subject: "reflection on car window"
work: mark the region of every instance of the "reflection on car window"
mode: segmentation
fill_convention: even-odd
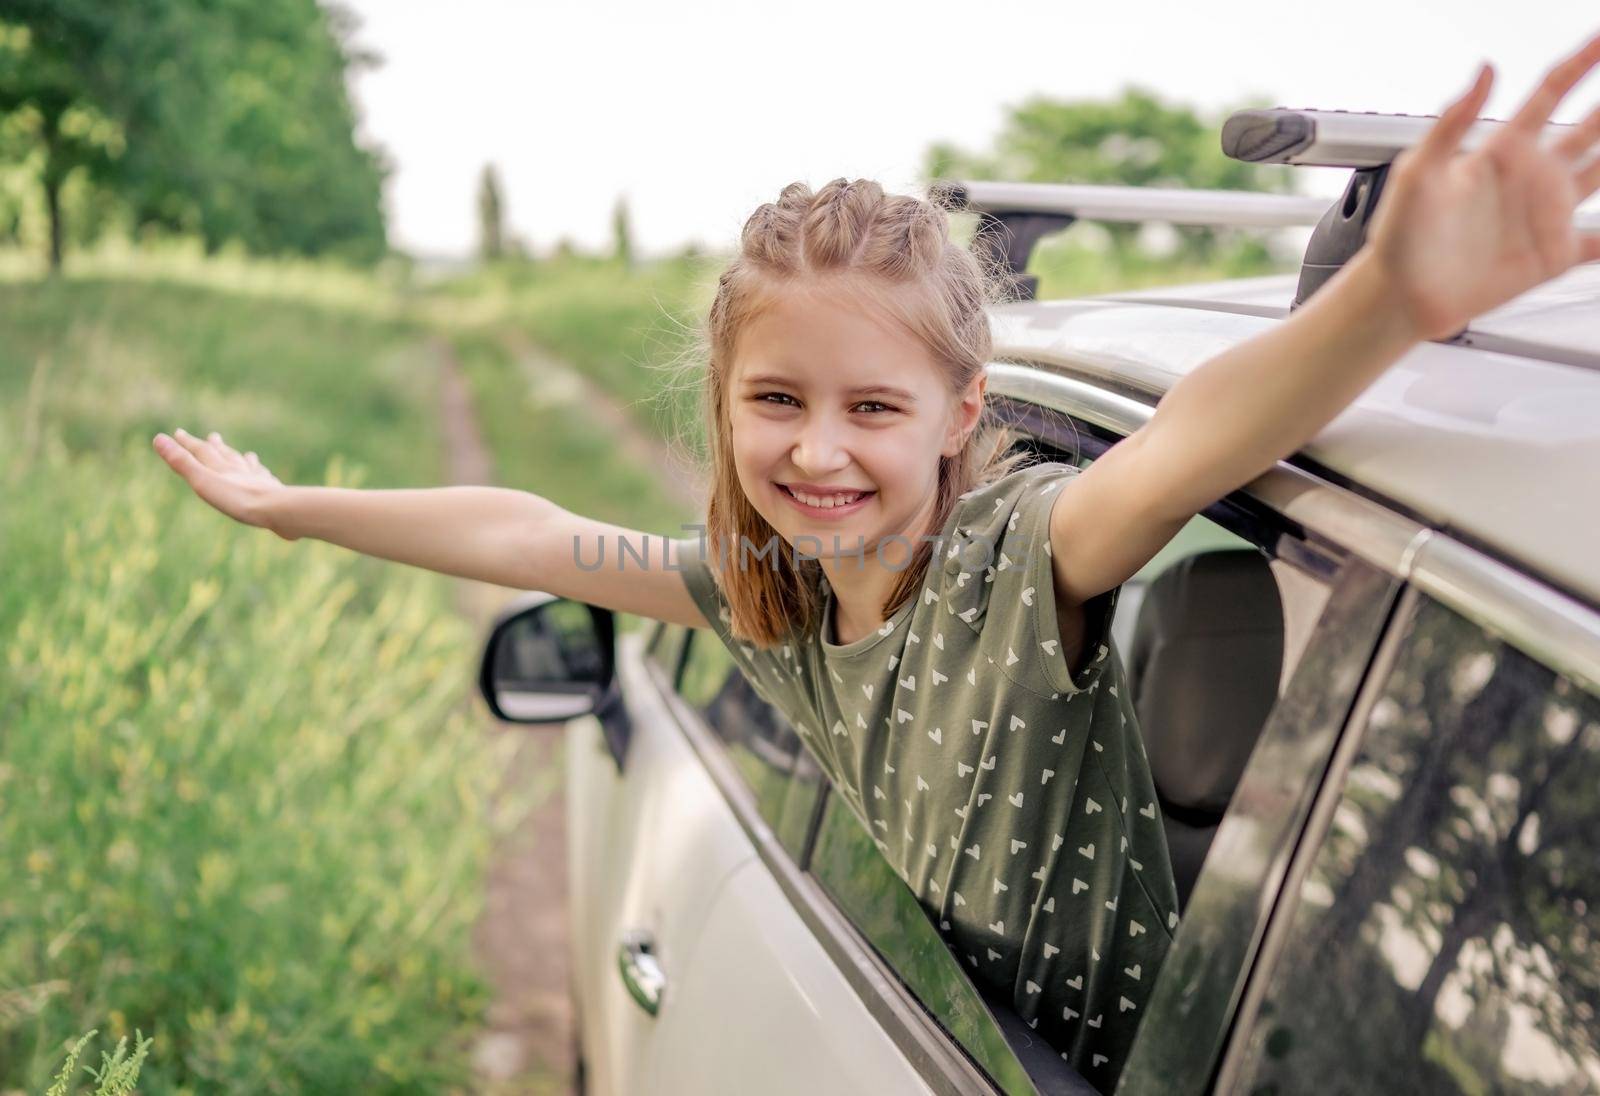
[[[988,1014],[986,1006],[958,964],[956,956],[940,936],[916,898],[881,855],[871,835],[839,796],[829,795],[810,863],[810,871],[912,994],[1006,1092],[1029,1093],[1035,1091]]]
[[[715,634],[701,630],[690,634],[688,654],[679,685],[680,695],[699,712],[724,746],[754,797],[759,812],[792,855],[800,854],[822,779],[790,722],[758,695]]]
[[[1424,602],[1407,626],[1401,654],[1375,707],[1324,844],[1302,887],[1288,945],[1244,1050],[1243,1091],[1590,1092],[1600,1086],[1600,917],[1600,700],[1434,602]]]

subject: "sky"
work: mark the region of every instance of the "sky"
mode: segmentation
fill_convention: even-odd
[[[1007,107],[1037,95],[1063,99],[1113,97],[1132,84],[1213,115],[1254,97],[1293,107],[1432,114],[1467,88],[1481,60],[1496,64],[1496,83],[1484,115],[1508,117],[1551,65],[1600,28],[1600,5],[1588,0],[1345,0],[1336,5],[1260,0],[1068,2],[919,0],[635,2],[631,0],[452,0],[339,0],[360,19],[355,44],[382,59],[352,79],[363,139],[383,147],[393,168],[385,196],[393,244],[427,257],[467,256],[476,240],[475,194],[482,166],[492,161],[502,176],[509,227],[542,253],[563,237],[585,248],[609,247],[613,204],[625,196],[638,251],[657,255],[692,242],[715,249],[732,245],[749,213],[795,179],[818,186],[837,176],[875,178],[891,191],[916,192],[924,151],[935,140],[983,150],[1001,128]],[[1575,121],[1600,102],[1600,77],[1592,73],[1556,114],[1556,121]],[[1337,196],[1346,172],[1305,168],[1309,193]]]

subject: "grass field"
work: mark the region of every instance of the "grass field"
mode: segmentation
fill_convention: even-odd
[[[468,931],[478,912],[488,846],[525,805],[512,798],[492,817],[487,805],[512,740],[488,740],[466,706],[477,639],[449,607],[447,579],[306,541],[291,544],[232,523],[200,503],[149,449],[156,429],[216,430],[257,450],[286,481],[374,486],[436,484],[441,466],[435,399],[437,363],[421,330],[369,310],[146,279],[0,284],[0,635],[7,636],[0,671],[0,921],[0,1087],[40,1092],[75,1037],[95,1026],[112,1039],[138,1028],[156,1039],[139,1081],[143,1092],[442,1090],[467,1084],[466,1038],[482,1017],[484,988],[469,962]]]

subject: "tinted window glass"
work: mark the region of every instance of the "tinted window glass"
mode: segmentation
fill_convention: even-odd
[[[703,630],[691,633],[687,658],[679,684],[680,695],[699,712],[727,749],[728,755],[754,796],[758,810],[791,854],[799,855],[820,785],[820,774],[802,748],[797,732],[785,717],[759,697],[716,636]]]
[[[1587,1092],[1600,1088],[1600,916],[1600,700],[1437,604],[1424,601],[1406,627],[1399,657],[1376,704],[1323,845],[1301,889],[1290,937],[1244,1051],[1244,1091]]]
[[[883,859],[871,835],[839,796],[829,795],[809,869],[871,945],[895,971],[902,982],[1006,1092],[1033,1093],[1033,1089],[989,1015],[983,1001],[915,897]]]

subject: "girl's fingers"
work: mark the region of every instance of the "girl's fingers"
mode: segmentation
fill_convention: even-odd
[[[1588,166],[1580,171],[1577,176],[1578,201],[1582,201],[1600,189],[1600,153],[1591,160]]]
[[[193,486],[195,478],[204,466],[189,446],[184,443],[182,438],[175,438],[159,433],[152,443],[157,451],[175,471]]]
[[[1580,255],[1579,262],[1591,262],[1600,261],[1600,233],[1584,234],[1579,237],[1579,251]]]
[[[1553,151],[1575,163],[1579,161],[1600,138],[1600,105],[1597,105],[1587,116],[1553,146]]]
[[[239,468],[247,467],[247,463],[241,454],[226,443],[220,433],[213,431],[207,438],[228,465]]]
[[[1600,34],[1597,34],[1575,53],[1549,71],[1545,78],[1511,120],[1509,126],[1535,136],[1548,121],[1563,98],[1600,60]]]
[[[1485,62],[1480,68],[1473,84],[1463,95],[1448,106],[1414,149],[1413,162],[1440,162],[1453,155],[1467,131],[1477,119],[1493,85],[1493,68]]]
[[[207,445],[204,441],[189,434],[181,428],[174,430],[173,437],[177,443],[198,461],[209,466],[214,459],[209,452]]]

